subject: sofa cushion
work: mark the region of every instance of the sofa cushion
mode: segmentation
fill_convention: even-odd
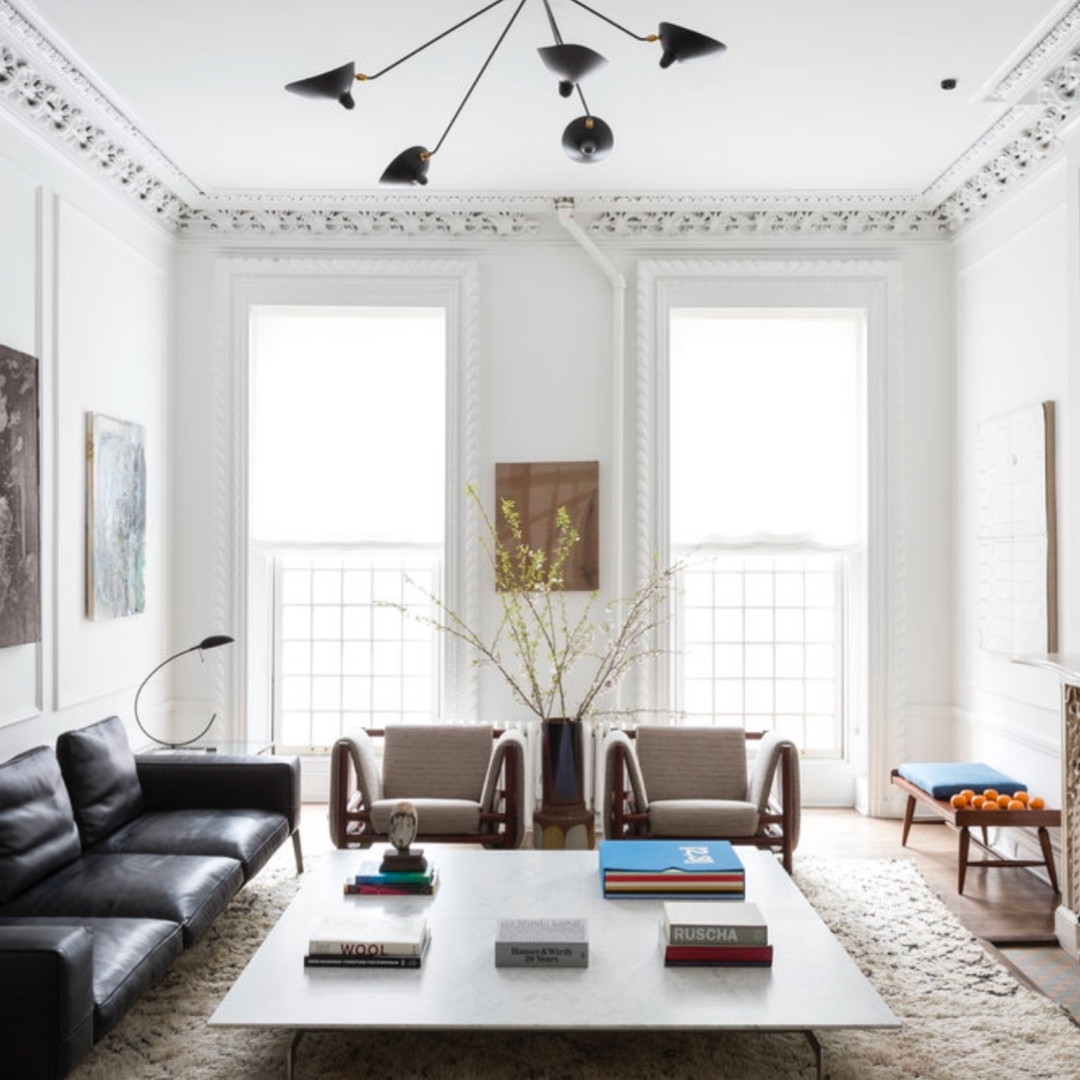
[[[224,856],[238,860],[243,866],[245,882],[255,875],[289,835],[288,819],[282,814],[265,810],[191,809],[154,812],[146,812],[113,833],[92,849],[94,853],[138,853]]]
[[[759,816],[755,806],[748,802],[724,800],[671,799],[651,802],[648,810],[650,835],[677,838],[737,838],[753,836],[757,832]]]
[[[746,799],[748,783],[746,741],[743,729],[728,727],[660,726],[641,725],[637,730],[637,755],[649,800],[686,799],[715,799],[741,801]]]
[[[383,797],[388,800],[408,799],[415,802],[417,798],[480,800],[493,746],[491,726],[463,724],[387,726],[384,739]]]
[[[54,753],[49,747],[38,747],[0,764],[0,904],[6,903],[47,875],[77,859],[82,851],[71,803]]]
[[[79,926],[90,932],[92,943],[93,1040],[97,1042],[112,1029],[139,997],[158,981],[183,949],[181,927],[176,923],[162,920],[133,918],[86,918],[75,923],[63,917],[0,917],[0,926],[43,927]]]
[[[57,756],[71,800],[84,846],[90,847],[139,814],[144,806],[135,763],[122,722],[114,716],[83,728],[63,733],[57,738]]]
[[[48,876],[0,908],[0,915],[63,916],[80,922],[86,918],[151,918],[180,923],[186,948],[199,939],[243,883],[243,868],[236,860],[214,856],[140,854],[104,854],[84,853],[80,858]]]
[[[479,832],[481,807],[478,802],[460,799],[436,799],[416,798],[411,800],[417,811],[418,834],[426,836],[474,833]],[[377,832],[385,834],[389,831],[390,817],[398,804],[398,800],[380,800],[370,807],[372,828]]]

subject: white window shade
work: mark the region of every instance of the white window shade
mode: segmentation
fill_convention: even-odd
[[[769,544],[842,549],[862,542],[862,441],[860,400],[863,321],[859,312],[795,312],[674,309],[670,325],[670,419],[671,533],[673,544]]]
[[[445,321],[443,309],[301,308],[256,308],[252,317],[251,537],[263,543],[442,543],[444,532],[445,442]]]

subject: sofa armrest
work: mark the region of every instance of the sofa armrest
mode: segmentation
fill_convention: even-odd
[[[790,839],[792,851],[797,846],[801,821],[801,799],[798,749],[792,741],[774,732],[767,732],[761,738],[749,777],[748,800],[754,803],[760,815],[768,813],[770,801],[777,802],[773,797],[777,768],[780,769],[780,793],[779,806],[785,819],[784,828]]]
[[[490,814],[498,811],[497,801],[500,780],[502,778],[509,847],[519,848],[524,838],[525,776],[526,745],[522,732],[515,730],[505,730],[495,738],[481,797],[481,814]]]
[[[623,731],[614,730],[606,733],[604,740],[604,801],[603,815],[605,834],[609,839],[619,839],[640,833],[640,820],[647,820],[649,802],[644,780],[631,738]]]
[[[329,817],[330,832],[335,844],[344,846],[347,836],[347,814],[358,810],[369,811],[374,802],[383,799],[382,779],[371,736],[363,729],[356,729],[337,738],[331,750],[330,773]],[[355,777],[357,790],[353,791],[350,784],[350,777]],[[359,793],[358,805],[355,797]]]
[[[93,1046],[93,937],[89,928],[73,925],[0,925],[0,1012],[4,1030],[12,1034],[0,1040],[0,1076],[30,1080],[55,1080],[69,1072]]]
[[[301,800],[300,762],[297,756],[234,756],[191,752],[172,754],[144,754],[136,757],[137,770],[146,809],[152,811],[191,809],[255,809],[277,812],[286,816],[292,833],[299,829]]]

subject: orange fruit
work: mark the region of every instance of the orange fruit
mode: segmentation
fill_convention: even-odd
[[[1013,799],[1021,802],[1025,804],[1028,802],[1029,796],[1027,791],[1020,791],[1014,792]]]
[[[1011,800],[1009,796],[1005,794],[1000,794],[996,800],[999,806],[1003,809],[1007,808]]]
[[[1022,800],[1013,799],[1008,802],[1006,809],[1011,810],[1022,810],[1026,809],[1026,805]]]
[[[974,791],[970,789],[963,789],[959,794],[964,797],[966,801],[971,802],[975,795]]]
[[[986,788],[983,793],[984,797],[988,800],[997,800],[999,793],[996,789],[990,788]]]
[[[962,792],[951,796],[950,802],[953,807],[959,809],[966,807],[968,803],[967,797]]]
[[[1042,797],[1037,796],[1029,798],[1027,806],[1033,810],[1041,810],[1045,808],[1045,801]]]
[[[982,809],[987,799],[982,795],[975,795],[971,800],[971,804],[974,809]]]
[[[997,801],[989,798],[983,803],[982,810],[987,811],[996,811],[1001,809]]]

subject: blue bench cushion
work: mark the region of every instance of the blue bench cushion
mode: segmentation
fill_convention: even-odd
[[[982,763],[962,762],[935,762],[931,763],[904,763],[897,768],[898,774],[937,799],[947,799],[965,789],[970,789],[978,793],[990,787],[1006,794],[1025,789],[1025,785]]]

